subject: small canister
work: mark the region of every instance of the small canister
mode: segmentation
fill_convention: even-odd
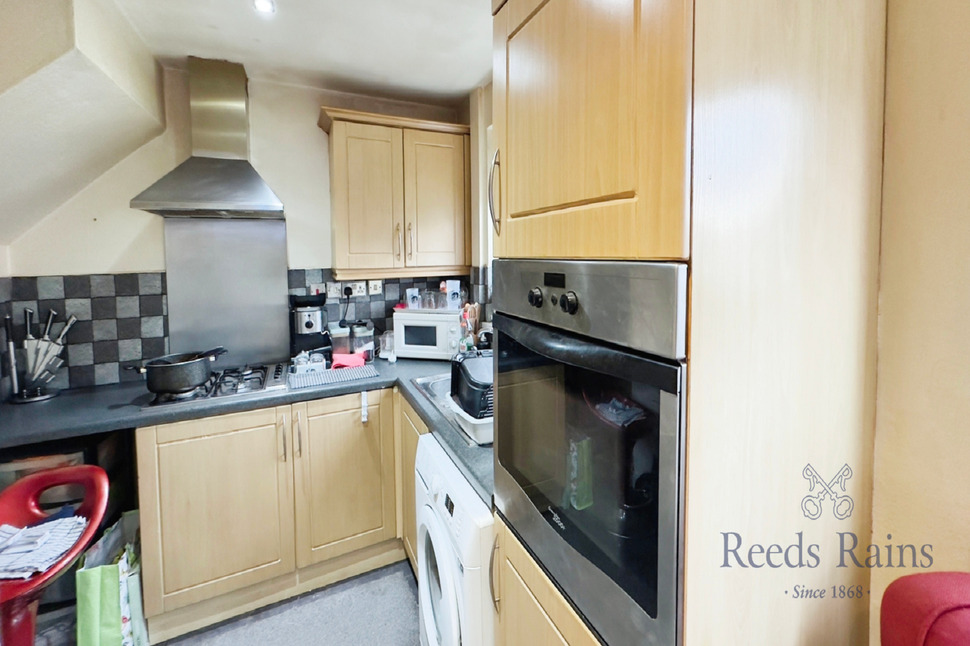
[[[374,358],[374,332],[373,328],[365,323],[359,321],[351,327],[351,342],[354,354],[360,354],[364,356],[365,362],[372,362]]]
[[[331,340],[333,354],[352,354],[352,349],[350,332],[351,328],[349,326],[345,327],[341,327],[339,323],[330,323],[327,327]]]

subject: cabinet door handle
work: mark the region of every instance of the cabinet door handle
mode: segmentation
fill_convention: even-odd
[[[494,579],[494,566],[495,554],[499,547],[499,535],[496,533],[493,540],[493,545],[489,561],[489,572],[488,576],[490,593],[492,598],[492,602],[496,613],[499,613],[500,598],[496,596],[496,589]]]
[[[397,258],[401,259],[402,255],[403,243],[403,235],[400,224],[397,224],[396,227],[397,249],[396,254]]]
[[[499,150],[496,149],[489,169],[487,199],[488,197],[488,212],[494,228],[496,235],[500,235],[500,220],[497,215],[494,204],[493,184],[494,180],[494,172],[496,168],[500,166],[499,155]]]
[[[297,436],[297,456],[302,458],[302,413],[297,411],[296,438]]]
[[[281,417],[282,438],[283,448],[283,453],[282,457],[284,463],[287,461],[286,431],[286,416],[284,413]]]
[[[407,226],[408,236],[408,245],[407,256],[409,259],[413,257],[414,245],[414,239],[413,224],[409,222]]]

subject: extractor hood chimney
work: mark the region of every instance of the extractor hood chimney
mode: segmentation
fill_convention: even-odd
[[[130,201],[130,206],[166,217],[265,219],[284,219],[282,203],[249,162],[249,138],[247,77],[242,65],[228,62],[188,57],[192,150],[192,156]]]

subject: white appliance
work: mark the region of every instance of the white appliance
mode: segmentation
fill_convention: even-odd
[[[489,561],[493,534],[490,508],[480,499],[432,434],[426,434],[419,439],[415,470],[415,499],[417,515],[417,551],[420,637],[422,646],[492,646],[494,639],[492,598],[489,588]]]
[[[394,339],[394,351],[398,358],[449,359],[458,351],[460,337],[460,312],[455,310],[404,309],[395,311],[393,315]]]

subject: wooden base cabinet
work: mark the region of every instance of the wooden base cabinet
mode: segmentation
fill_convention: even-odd
[[[417,542],[416,501],[416,483],[415,464],[418,441],[421,435],[428,433],[429,429],[406,400],[398,393],[401,456],[402,508],[402,530],[401,535],[404,547],[413,571],[417,572],[416,548]]]
[[[136,429],[136,450],[141,523],[144,608],[153,642],[171,637],[264,605],[404,558],[397,536],[394,425],[392,390],[366,392],[366,407],[360,393],[310,402]]]
[[[470,150],[468,126],[396,117],[323,107],[318,125],[330,135],[331,209],[334,275],[339,280],[407,276],[452,275],[467,273],[470,260]]]
[[[136,435],[143,558],[144,606],[147,617],[155,615],[292,572],[295,566],[292,462],[287,456],[288,406],[138,429]]]
[[[491,575],[494,605],[497,609],[495,617],[496,646],[520,646],[529,644],[583,646],[594,646],[600,643],[571,606],[496,514],[494,520],[496,543]]]
[[[366,405],[362,400],[362,394],[353,394],[293,405],[295,456],[297,566],[302,567],[330,559],[396,537],[396,505],[393,401],[392,390],[366,392]],[[367,420],[362,418],[366,408]]]

